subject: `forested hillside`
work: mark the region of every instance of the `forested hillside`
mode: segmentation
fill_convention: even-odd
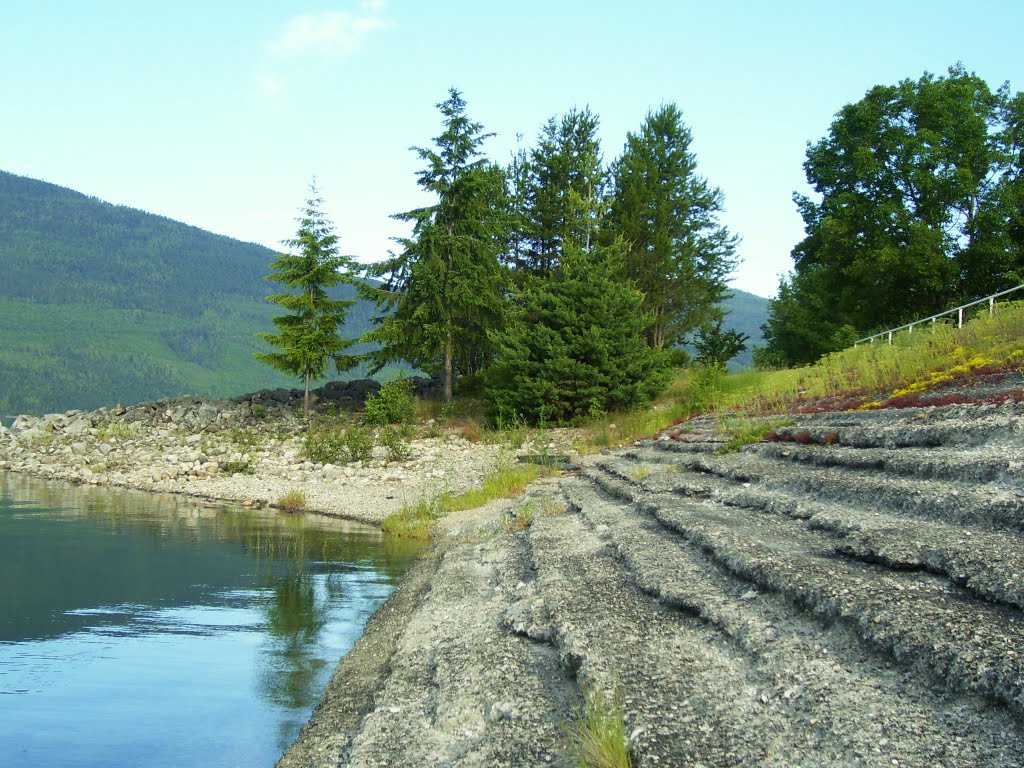
[[[275,309],[264,297],[278,288],[265,279],[275,252],[261,246],[241,242],[145,212],[111,204],[48,183],[0,172],[0,365],[0,417],[133,402],[189,392],[213,395],[231,395],[268,386],[292,386],[295,382],[259,363],[252,353],[264,347],[254,334],[271,329]],[[371,308],[363,302],[353,308],[345,335],[358,336],[367,326]]]

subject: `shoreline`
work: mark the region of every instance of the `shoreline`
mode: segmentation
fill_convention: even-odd
[[[269,407],[257,418],[249,401],[181,397],[125,408],[101,409],[88,413],[77,411],[35,417],[19,416],[10,427],[0,427],[0,469],[68,482],[185,495],[213,502],[229,502],[245,506],[272,507],[289,492],[299,492],[306,498],[302,512],[344,518],[379,526],[386,517],[400,508],[447,492],[456,494],[479,486],[492,471],[515,462],[517,454],[529,452],[530,447],[471,442],[458,433],[435,428],[408,441],[408,458],[390,461],[385,449],[377,446],[371,460],[341,464],[312,462],[303,457],[302,421],[289,406]]]
[[[446,765],[473,768],[569,764],[567,735],[596,692],[618,705],[623,734],[636,765],[802,765],[813,761],[862,766],[1024,766],[1024,532],[1024,404],[978,404],[796,414],[767,439],[731,450],[715,417],[697,418],[633,445],[585,459],[579,472],[540,479],[519,496],[440,518],[431,548],[414,564],[338,665],[317,707],[278,767]],[[151,475],[149,490],[202,493],[220,502],[229,493],[255,504],[284,487],[333,488],[363,521],[377,522],[406,482],[418,492],[450,483],[474,483],[500,461],[515,459],[510,447],[466,443],[458,435],[424,438],[407,466],[376,461],[350,470],[297,462],[298,433],[283,415],[274,429],[213,412],[202,426],[202,403],[179,403],[145,420],[147,437],[112,435],[109,417],[70,413],[0,431],[0,467],[96,484]],[[234,462],[238,428],[264,435],[250,456],[263,478],[227,476],[190,457],[196,450]],[[141,444],[154,460],[144,468],[92,463]]]

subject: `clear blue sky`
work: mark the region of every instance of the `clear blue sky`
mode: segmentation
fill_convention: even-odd
[[[765,296],[773,294],[803,228],[790,196],[805,189],[802,166],[806,143],[823,138],[835,113],[874,86],[947,70],[957,60],[996,87],[1008,79],[1013,90],[1024,90],[1024,5],[1015,0],[958,2],[757,2],[469,0],[156,0],[152,1],[0,0],[0,70],[3,76],[0,168],[274,248],[295,232],[295,217],[315,174],[345,251],[365,262],[381,259],[404,228],[388,216],[423,202],[414,179],[419,165],[409,146],[429,144],[441,129],[435,106],[453,85],[463,91],[471,116],[498,135],[485,146],[491,159],[506,163],[519,133],[530,146],[545,119],[587,105],[601,118],[604,157],[612,161],[652,106],[675,101],[693,133],[700,173],[725,192],[725,223],[743,238],[734,286]]]

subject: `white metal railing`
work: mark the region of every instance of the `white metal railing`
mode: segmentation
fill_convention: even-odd
[[[965,309],[987,303],[990,316],[994,313],[995,300],[1011,293],[1024,289],[1024,283],[1015,287],[1003,291],[928,317],[860,339],[854,342],[854,347],[864,342],[873,343],[875,339],[886,337],[891,346],[893,334],[903,330],[912,333],[914,327],[929,322],[934,324],[937,319],[956,313],[958,329],[963,326]]]

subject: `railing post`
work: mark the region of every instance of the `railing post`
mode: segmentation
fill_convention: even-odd
[[[888,341],[889,345],[892,345],[892,341],[893,333],[894,332],[890,331],[888,333]]]
[[[995,298],[990,296],[989,301],[989,311],[990,317],[993,316],[994,312],[994,308]]]
[[[963,308],[961,307],[959,308],[958,309],[958,328],[962,328],[963,324]]]

